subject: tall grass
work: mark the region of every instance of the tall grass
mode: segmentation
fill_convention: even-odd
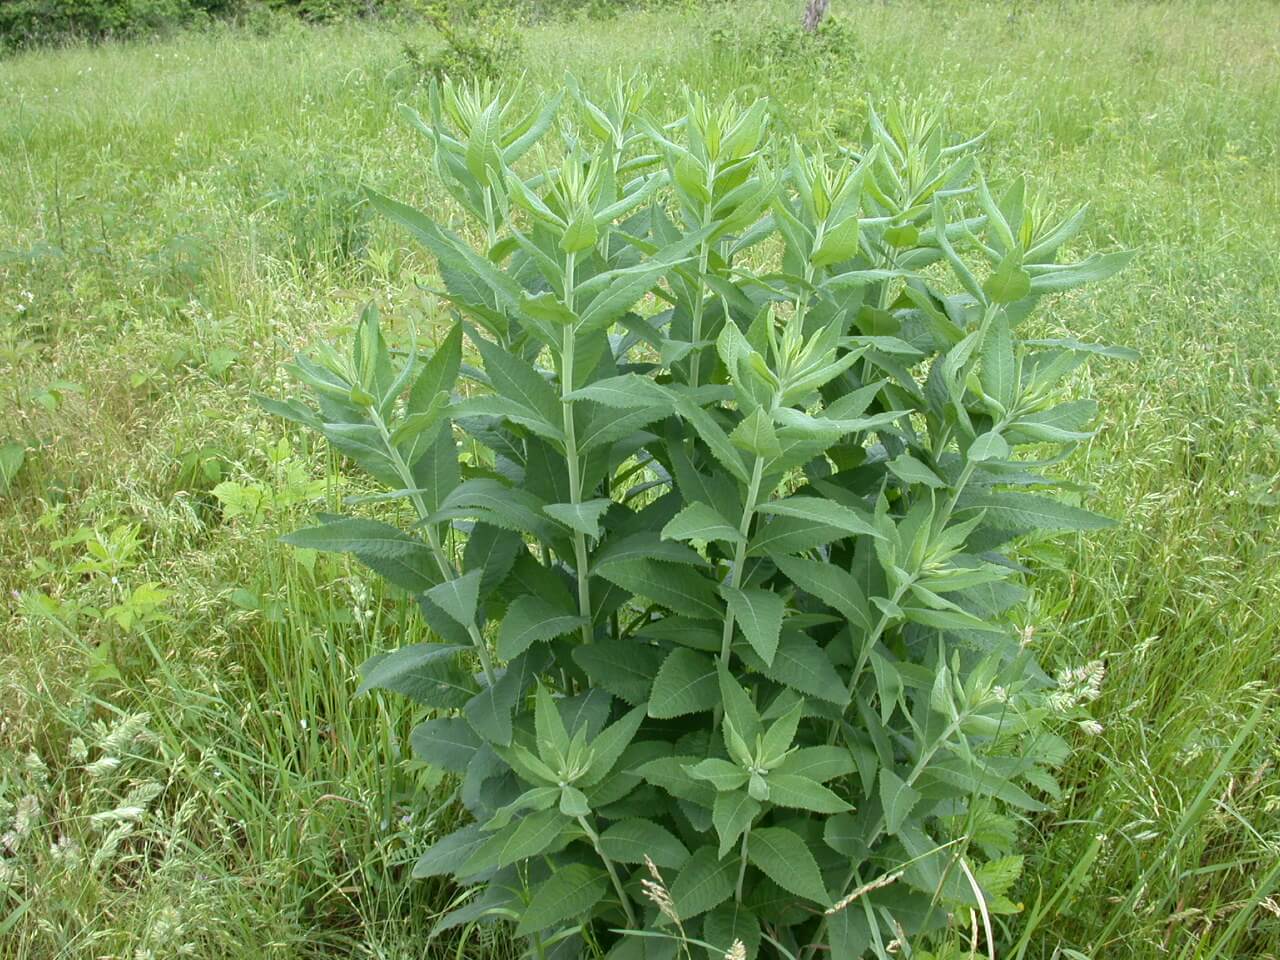
[[[0,957],[194,956],[417,956],[452,890],[407,882],[405,860],[448,822],[450,783],[400,756],[409,716],[377,698],[353,700],[355,664],[420,632],[415,617],[344,562],[287,552],[273,537],[342,494],[349,482],[320,450],[285,443],[249,398],[275,389],[279,362],[305,341],[347,329],[359,301],[377,298],[396,316],[435,317],[414,282],[430,265],[358,205],[362,180],[398,196],[436,203],[420,145],[393,108],[424,96],[402,48],[415,29],[343,25],[266,35],[209,31],[167,41],[25,54],[0,64],[0,435],[27,445],[26,461],[0,505],[0,826],[10,834],[0,885]],[[1123,521],[1115,531],[1032,551],[1056,571],[1040,585],[1028,620],[1055,668],[1106,660],[1100,736],[1079,733],[1062,805],[1029,825],[1022,914],[1009,919],[1009,955],[1212,958],[1279,956],[1280,713],[1268,696],[1280,680],[1280,164],[1280,20],[1269,2],[962,4],[906,0],[891,5],[837,3],[845,28],[828,48],[796,48],[773,30],[793,10],[755,3],[532,29],[522,64],[530,97],[559,83],[564,68],[591,82],[606,65],[646,70],[658,105],[681,86],[771,95],[784,126],[805,137],[850,136],[860,125],[866,98],[948,98],[953,125],[987,135],[991,169],[1029,171],[1060,204],[1092,203],[1087,247],[1119,243],[1140,251],[1128,280],[1056,303],[1052,326],[1143,350],[1139,365],[1108,365],[1080,387],[1100,399],[1107,427],[1075,469],[1098,489],[1090,502]],[[453,931],[448,954],[501,959],[512,951],[485,931]],[[148,608],[143,583],[171,593]]]

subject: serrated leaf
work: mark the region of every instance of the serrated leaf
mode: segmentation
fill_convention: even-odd
[[[776,557],[804,552],[849,536],[845,530],[815,519],[789,516],[779,516],[760,526],[748,544],[748,556],[765,556]]]
[[[592,684],[605,690],[632,705],[637,705],[647,700],[658,670],[663,661],[663,651],[653,646],[634,639],[630,640],[604,640],[588,645],[575,645],[572,655],[574,660],[583,670]]]
[[[748,642],[766,664],[772,664],[777,648],[786,604],[781,597],[769,591],[751,588],[743,589],[721,584],[720,590]]]
[[[422,879],[455,873],[478,848],[487,840],[489,835],[481,831],[479,824],[471,824],[436,841],[416,862],[412,872],[413,879]]]
[[[572,530],[593,538],[600,538],[600,520],[612,505],[613,501],[606,498],[598,498],[576,504],[570,503],[557,503],[543,505],[543,512]]]
[[[832,814],[850,811],[853,807],[826,787],[807,777],[774,771],[767,778],[769,786],[769,802],[776,806],[810,811],[825,814]]]
[[[770,417],[763,407],[757,407],[733,429],[729,436],[729,441],[739,448],[755,455],[766,459],[781,456],[782,450]]]
[[[631,818],[619,821],[600,834],[601,846],[605,854],[615,861],[623,863],[643,863],[646,856],[659,868],[679,869],[686,863],[690,855],[684,844],[667,829],[648,820]]]
[[[561,608],[539,597],[523,596],[514,601],[509,607],[499,629],[497,644],[498,655],[507,660],[512,660],[536,643],[546,641],[578,630],[584,622],[583,618],[575,613]]]
[[[1115,525],[1115,521],[1083,509],[1031,494],[1000,491],[972,494],[962,497],[957,510],[985,510],[986,524],[1002,529],[1019,529],[1066,531],[1106,529]]]
[[[583,922],[586,914],[603,896],[607,886],[606,875],[601,871],[582,864],[572,864],[556,870],[536,887],[532,900],[522,914],[515,932],[518,937],[550,930],[567,921]]]
[[[411,750],[415,758],[445,770],[460,773],[464,771],[482,742],[462,718],[452,717],[443,717],[428,720],[414,727],[410,735]]]
[[[571,392],[564,398],[570,400],[590,400],[612,409],[634,409],[638,407],[652,407],[670,409],[673,405],[672,395],[661,385],[649,378],[632,373],[628,373],[593,382]]]
[[[719,840],[718,855],[723,858],[735,845],[744,832],[749,828],[762,808],[761,804],[750,796],[744,789],[717,793],[712,812],[712,822],[716,829]]]
[[[918,792],[889,767],[885,767],[880,770],[879,783],[879,794],[883,810],[885,829],[890,834],[897,834],[904,822],[920,799]]]
[[[929,467],[907,453],[903,453],[887,464],[888,469],[901,480],[908,485],[923,484],[933,489],[938,489],[946,486],[945,482]]]
[[[708,782],[718,791],[731,791],[743,787],[748,777],[748,773],[736,764],[726,760],[714,757],[705,759],[686,768],[690,777]]]
[[[722,613],[710,581],[694,570],[643,559],[612,561],[598,568],[599,575],[632,593],[663,604],[676,613],[695,618],[719,620]]]
[[[475,624],[482,570],[477,569],[468,572],[459,577],[444,582],[426,591],[426,596],[436,605],[462,626],[469,627]]]
[[[794,774],[821,782],[832,780],[852,773],[855,767],[851,754],[847,749],[829,745],[798,747],[790,753],[782,763],[775,769],[774,773]]]
[[[989,431],[978,436],[970,446],[967,452],[968,459],[975,462],[982,462],[990,460],[1006,460],[1010,453],[1009,445],[1001,435],[994,431]]]
[[[852,509],[839,503],[817,497],[793,496],[780,500],[769,501],[756,508],[759,513],[785,516],[814,521],[837,529],[851,535],[864,535],[879,538],[879,534],[869,521]]]
[[[672,718],[710,710],[720,702],[716,666],[710,657],[687,648],[679,648],[672,651],[659,669],[650,694],[648,712],[653,718]]]
[[[569,822],[556,808],[552,808],[527,815],[490,837],[473,852],[454,874],[465,877],[500,868],[543,853],[556,842],[564,828]]]
[[[745,538],[740,531],[733,526],[714,508],[703,502],[698,501],[689,504],[662,528],[661,536],[664,540],[669,539],[680,540],[723,541],[736,544],[743,542]]]
[[[390,559],[412,558],[425,560],[431,557],[430,547],[424,542],[382,522],[353,517],[340,519],[319,526],[299,530],[281,537],[282,542],[298,547],[326,552],[358,552],[372,557]]]
[[[830,906],[831,902],[816,861],[802,838],[789,829],[781,827],[767,827],[752,830],[747,842],[748,860],[783,889],[825,907]]]
[[[759,667],[765,675],[798,691],[830,702],[842,705],[848,702],[849,695],[831,661],[822,649],[811,639],[805,635],[783,635],[771,666],[761,662]]]
[[[838,611],[851,623],[869,631],[872,627],[867,601],[855,578],[849,573],[834,564],[783,555],[773,558],[780,569],[795,585]]]
[[[714,846],[704,846],[695,851],[675,879],[670,888],[677,915],[685,922],[719,905],[732,895],[739,865],[734,857],[721,861]]]
[[[475,687],[470,677],[458,667],[458,656],[471,648],[459,645],[429,643],[413,645],[369,659],[361,668],[362,680],[355,694],[360,695],[374,689],[388,690],[406,696],[419,703],[443,709],[458,708],[475,694]]]

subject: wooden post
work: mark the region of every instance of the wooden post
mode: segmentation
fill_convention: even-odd
[[[815,33],[828,11],[830,0],[807,0],[803,23],[803,29],[808,33]]]

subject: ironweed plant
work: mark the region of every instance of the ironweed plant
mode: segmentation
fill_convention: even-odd
[[[409,206],[372,193],[372,205],[414,235],[433,256],[456,321],[432,355],[390,350],[374,310],[366,311],[348,356],[326,346],[293,366],[314,400],[264,400],[269,409],[319,432],[386,490],[358,501],[412,509],[412,524],[338,515],[285,538],[297,546],[350,553],[413,597],[433,639],[372,659],[361,688],[402,693],[428,714],[411,736],[416,756],[453,773],[470,822],[423,852],[414,877],[450,876],[474,891],[437,929],[508,921],[533,956],[669,957],[707,950],[744,957],[889,956],[898,942],[948,930],[989,944],[1018,869],[1017,822],[1059,792],[1051,771],[1069,753],[1055,720],[1079,705],[1057,697],[1016,625],[1029,571],[1008,552],[1027,533],[1097,529],[1108,522],[1052,494],[1059,485],[1044,471],[1090,435],[1094,404],[1064,397],[1064,380],[1091,355],[1123,352],[1067,339],[1023,339],[1017,329],[1045,296],[1114,274],[1125,253],[1056,262],[1084,215],[1047,221],[1018,181],[994,196],[975,162],[976,142],[956,143],[930,111],[871,113],[865,140],[854,149],[816,150],[770,138],[767,104],[713,103],[689,93],[685,115],[665,125],[645,113],[645,87],[630,80],[595,102],[575,87],[532,112],[491,86],[435,86],[429,118],[408,114],[429,140],[439,181],[473,220],[479,247]],[[473,344],[481,367],[463,364],[464,338]]]

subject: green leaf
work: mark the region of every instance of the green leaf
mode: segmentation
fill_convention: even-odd
[[[761,804],[750,796],[745,790],[718,792],[712,811],[712,818],[719,840],[718,855],[722,858],[736,845],[740,837],[751,825],[762,808]]]
[[[968,459],[975,462],[982,462],[990,460],[1006,460],[1010,453],[1009,445],[1001,435],[994,431],[989,431],[978,436],[970,446],[967,452]]]
[[[525,683],[525,670],[523,661],[516,661],[493,683],[486,686],[464,706],[464,716],[475,732],[490,742],[504,746],[510,744],[512,737],[512,713],[519,699]]]
[[[847,531],[816,519],[787,516],[780,516],[760,526],[749,542],[747,555],[753,557],[767,555],[773,558],[804,552],[848,536]]]
[[[412,872],[413,879],[422,879],[453,874],[463,865],[488,838],[488,834],[482,832],[478,824],[471,824],[436,841],[417,861]]]
[[[1134,257],[1132,250],[1107,254],[1093,254],[1083,262],[1067,265],[1038,265],[1034,267],[1030,286],[1031,292],[1038,294],[1069,289],[1083,284],[1106,279],[1123,269]]]
[[[619,821],[600,834],[601,848],[608,857],[620,863],[643,863],[646,856],[659,868],[679,869],[686,863],[690,855],[684,844],[665,828],[648,820],[632,818]]]
[[[592,787],[609,774],[634,738],[646,714],[645,707],[637,707],[604,729],[592,739],[590,744],[591,760],[588,770],[580,783],[585,787]]]
[[[903,453],[887,464],[888,469],[907,485],[922,484],[932,489],[939,489],[945,487],[946,483],[930,468],[909,454]]]
[[[631,373],[595,381],[569,393],[565,398],[569,400],[590,400],[612,409],[633,409],[639,407],[653,407],[672,409],[673,398],[670,392],[652,379]]]
[[[454,873],[461,878],[500,868],[543,853],[555,843],[569,822],[557,808],[553,807],[523,817],[481,843]]]
[[[785,608],[783,599],[770,591],[752,588],[744,589],[735,588],[726,584],[720,584],[720,590],[748,642],[765,663],[771,665],[777,649]]]
[[[864,535],[879,538],[879,534],[869,521],[852,509],[836,502],[817,497],[794,496],[779,500],[769,501],[756,508],[760,513],[793,517],[827,525],[852,535]]]
[[[410,743],[414,757],[441,769],[459,773],[464,772],[482,743],[464,720],[456,717],[445,717],[428,720],[414,727],[410,735]]]
[[[783,555],[774,558],[780,570],[797,586],[839,612],[851,623],[867,631],[873,629],[867,601],[855,578],[835,564]]]
[[[496,394],[500,397],[517,403],[535,414],[548,424],[556,426],[562,419],[561,402],[550,382],[529,363],[513,353],[473,331],[469,331],[472,340],[482,357],[485,371]]]
[[[452,580],[446,581],[426,591],[426,596],[452,618],[464,627],[469,627],[475,624],[482,570],[476,569]]]
[[[419,703],[443,709],[459,708],[475,694],[476,689],[469,676],[458,667],[458,656],[471,647],[448,644],[427,643],[408,646],[388,654],[373,657],[362,666],[362,681],[356,692],[358,696],[374,689],[382,689],[401,694]]]
[[[694,852],[675,879],[670,888],[677,915],[685,922],[719,905],[732,895],[738,870],[736,857],[720,861],[715,846],[704,846]]]
[[[831,902],[816,862],[805,841],[791,830],[780,826],[754,829],[749,836],[747,844],[749,861],[783,889],[825,907],[830,906]]]
[[[761,730],[761,719],[750,697],[733,675],[728,665],[720,659],[717,663],[717,674],[725,717],[732,729],[747,743],[754,743]]]
[[[983,391],[997,402],[1007,411],[1013,406],[1018,390],[1017,367],[1008,319],[1004,312],[996,312],[980,348],[980,381]]]
[[[588,645],[575,646],[572,653],[573,659],[586,674],[592,685],[603,689],[632,705],[637,705],[647,700],[663,658],[663,652],[658,648],[634,639],[624,640],[604,640]],[[501,652],[501,638],[498,646]]]
[[[889,767],[885,767],[880,770],[879,781],[879,794],[884,813],[885,830],[890,834],[896,834],[920,798],[919,794]]]
[[[849,695],[828,655],[808,636],[790,634],[782,637],[772,664],[767,665],[761,662],[760,669],[771,679],[791,687],[799,692],[841,705],[848,703]]]
[[[606,498],[599,498],[576,504],[570,503],[557,503],[543,505],[543,512],[572,530],[592,538],[601,537],[600,520],[612,505],[613,501]]]
[[[743,786],[747,781],[748,773],[736,764],[719,758],[708,758],[686,768],[691,777],[708,782],[718,791],[733,791]]]
[[[515,932],[517,936],[525,936],[549,930],[567,921],[584,922],[586,913],[603,897],[608,881],[603,871],[581,864],[571,864],[554,871],[535,888],[534,896],[521,916]]]
[[[998,491],[993,492],[969,494],[961,497],[957,510],[985,510],[985,524],[1001,529],[1071,531],[1105,529],[1115,525],[1115,521],[1083,509],[1032,494]]]
[[[855,768],[850,752],[844,748],[827,745],[798,747],[775,769],[774,774],[788,774],[802,776],[816,781],[823,782],[845,776],[853,772]]]
[[[723,541],[736,544],[743,542],[745,538],[739,530],[734,527],[714,508],[700,501],[695,501],[687,506],[664,526],[661,532],[661,539],[715,541]]]
[[[712,416],[688,395],[680,395],[676,405],[676,411],[694,430],[697,435],[706,445],[716,459],[733,476],[744,484],[749,483],[750,477],[738,450]]]
[[[983,284],[983,289],[992,302],[1004,304],[1016,302],[1028,296],[1032,289],[1032,280],[1027,271],[1023,269],[1021,252],[1015,248],[1010,250]]]
[[[710,657],[687,648],[677,648],[671,652],[658,671],[650,696],[648,710],[650,716],[656,718],[672,718],[710,710],[720,702],[716,666]]]
[[[807,777],[773,771],[767,778],[769,789],[769,802],[775,806],[805,810],[825,814],[834,814],[851,810],[852,806],[843,800],[828,788]]]
[[[401,531],[397,528],[378,521],[349,517],[314,527],[299,530],[281,537],[282,542],[298,547],[328,552],[344,552],[359,553],[378,558],[395,559],[433,559],[430,548],[426,543]]]
[[[739,448],[760,457],[769,458],[780,456],[782,451],[770,417],[763,407],[758,407],[738,424],[729,435],[729,441]]]
[[[722,611],[709,580],[694,570],[643,559],[613,560],[596,568],[599,575],[630,592],[665,605],[678,614],[698,619],[720,620]]]
[[[734,941],[741,941],[746,950],[746,960],[754,960],[759,951],[762,937],[759,921],[751,910],[741,903],[732,902],[722,904],[709,912],[704,920],[703,939],[715,948],[710,955],[713,960],[719,960],[729,954]]]

